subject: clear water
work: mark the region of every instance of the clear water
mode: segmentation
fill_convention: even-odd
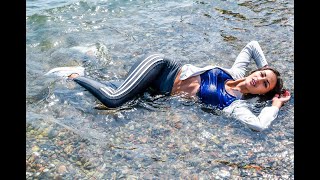
[[[100,1],[26,0],[26,77],[27,127],[26,152],[27,158],[26,179],[48,179],[52,178],[75,179],[182,179],[190,178],[219,179],[293,179],[294,173],[294,50],[294,2],[289,0],[236,1],[228,0],[213,1],[171,0],[108,0]],[[104,81],[123,79],[130,67],[136,60],[152,52],[161,52],[184,63],[190,63],[200,67],[210,64],[215,64],[226,67],[231,66],[242,47],[252,40],[258,40],[270,65],[277,67],[282,74],[286,86],[291,92],[292,98],[281,110],[278,117],[267,130],[260,133],[252,131],[236,120],[224,116],[193,101],[178,97],[151,96],[147,93],[128,104],[118,109],[107,110],[90,94],[73,82],[42,76],[53,67],[80,65],[86,67],[87,76]],[[270,103],[254,102],[252,108],[257,112]]]

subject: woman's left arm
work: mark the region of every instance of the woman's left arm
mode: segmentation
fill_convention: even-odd
[[[283,104],[289,100],[291,96],[289,91],[285,91],[282,95],[276,94],[272,100],[272,106],[267,107],[263,108],[259,115],[257,116],[253,114],[246,103],[242,103],[245,101],[243,100],[235,101],[234,103],[224,109],[224,112],[230,113],[231,115],[245,124],[250,128],[257,131],[262,131],[267,128],[268,128],[271,123],[278,115],[279,110],[283,105]]]
[[[280,109],[291,97],[291,95],[289,91],[287,90],[285,90],[282,94],[278,95],[280,94],[275,94],[275,95],[272,100],[272,106],[278,107]]]

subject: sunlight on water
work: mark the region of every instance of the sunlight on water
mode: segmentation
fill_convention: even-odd
[[[188,178],[219,179],[240,179],[244,178],[273,179],[293,179],[294,110],[293,17],[293,1],[282,0],[278,1],[200,1],[182,0],[174,1],[152,0],[111,0],[97,1],[91,0],[55,1],[27,0],[26,16],[26,82],[27,86],[26,153],[27,157],[26,172],[26,179],[51,179],[55,178],[70,179],[141,179],[184,179]],[[260,133],[251,130],[232,118],[224,116],[221,111],[210,108],[196,102],[176,96],[156,96],[146,93],[121,107],[113,109],[106,108],[89,93],[75,83],[62,78],[47,77],[42,76],[54,67],[71,66],[83,66],[86,70],[86,76],[106,82],[122,80],[134,62],[153,52],[160,52],[181,62],[193,64],[199,67],[212,64],[227,67],[231,66],[241,49],[251,40],[258,40],[269,63],[280,71],[285,82],[285,87],[291,91],[292,98],[281,110],[278,117],[267,130]],[[252,99],[252,110],[257,113],[271,102],[261,102],[257,99]]]

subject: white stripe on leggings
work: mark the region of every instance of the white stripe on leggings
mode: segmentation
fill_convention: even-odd
[[[113,93],[116,93],[122,90],[123,87],[129,83],[129,81],[131,81],[139,74],[135,74],[136,71],[140,71],[144,69],[142,68],[151,61],[156,58],[160,56],[158,55],[162,55],[160,54],[155,54],[151,55],[146,58],[140,63],[139,63],[138,67],[135,68],[126,79],[121,85],[121,86],[117,88],[118,89],[114,91],[112,88],[106,87],[104,88],[109,88],[105,90],[110,90],[112,94]],[[133,76],[135,77],[132,77]]]
[[[153,54],[142,61],[126,79],[124,83],[116,90],[113,89],[109,87],[101,87],[100,89],[109,96],[111,97],[109,98],[116,98],[116,97],[121,95],[124,93],[134,85],[135,85],[136,81],[138,81],[145,72],[146,71],[155,63],[164,59],[160,57],[164,55],[158,54]]]

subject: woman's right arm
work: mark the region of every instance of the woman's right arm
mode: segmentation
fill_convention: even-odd
[[[244,77],[246,73],[248,65],[251,63],[251,59],[253,59],[255,62],[258,68],[268,65],[268,63],[260,46],[258,42],[256,41],[251,41],[243,48],[237,57],[232,67],[231,66],[231,71],[232,71],[235,77],[234,78],[238,79]]]

